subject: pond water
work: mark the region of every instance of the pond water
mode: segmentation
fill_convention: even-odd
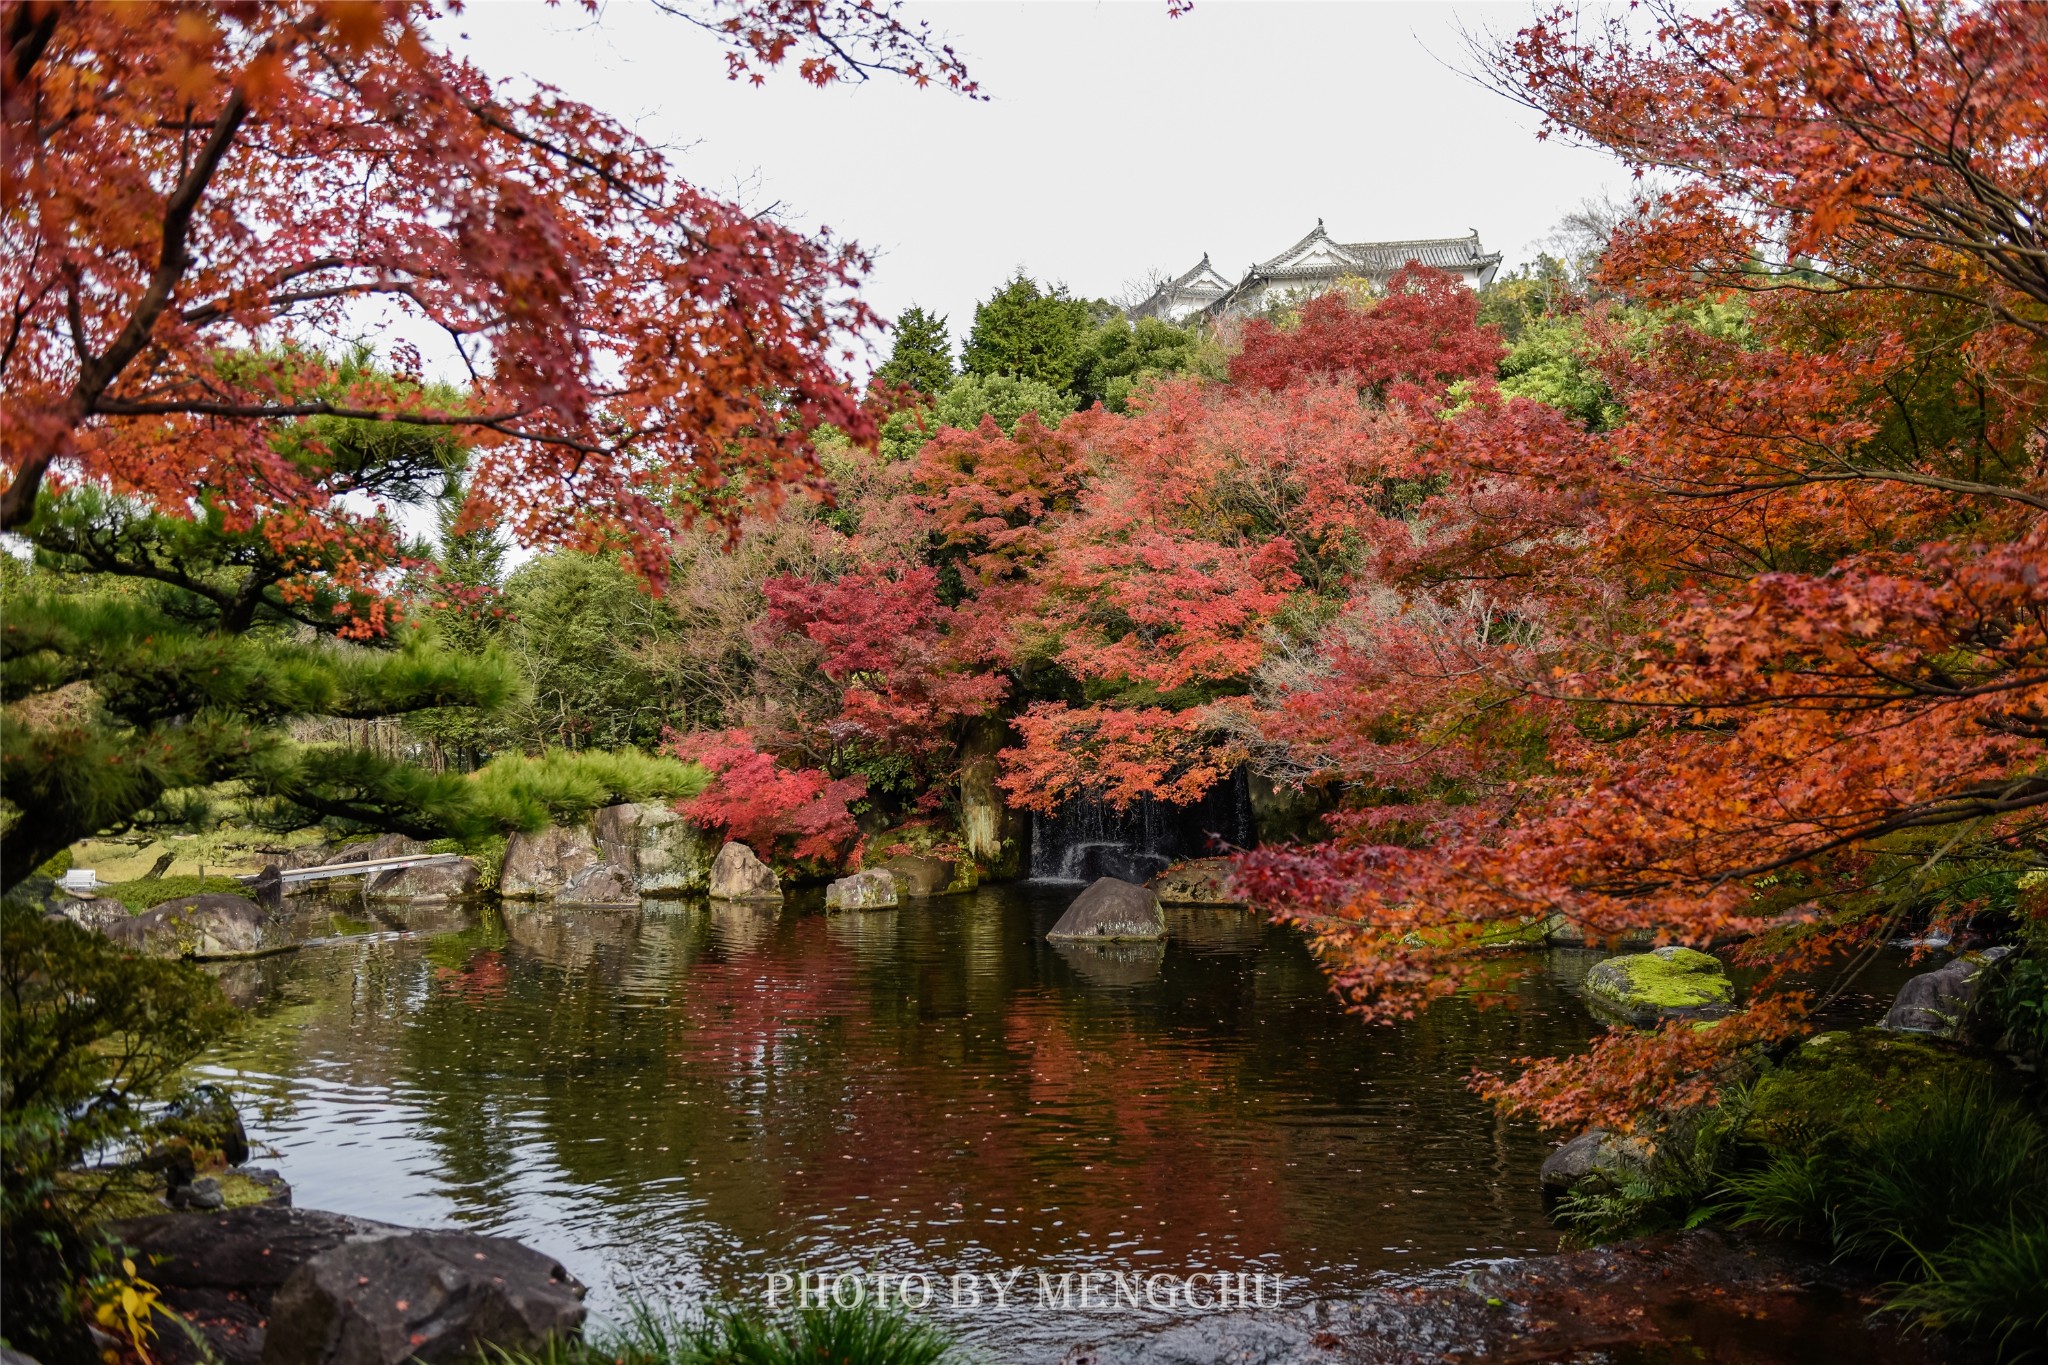
[[[1472,1071],[1580,1047],[1598,1031],[1573,988],[1598,953],[1556,951],[1516,958],[1492,1009],[1455,998],[1402,1025],[1372,1028],[1342,1014],[1299,936],[1235,910],[1172,910],[1167,944],[1088,950],[1042,939],[1077,888],[1017,885],[881,913],[825,915],[803,897],[777,909],[650,901],[641,909],[412,909],[381,920],[360,906],[302,902],[295,911],[315,941],[297,953],[231,967],[225,984],[254,1014],[248,1031],[204,1068],[233,1087],[300,1204],[385,1220],[513,1235],[556,1256],[589,1285],[597,1310],[722,1294],[759,1299],[773,1271],[924,1273],[940,1288],[931,1310],[966,1337],[1019,1360],[1053,1360],[1103,1326],[1101,1315],[948,1303],[949,1276],[1080,1272],[1264,1274],[1289,1304],[1349,1295],[1400,1272],[1555,1249],[1534,1173],[1549,1147],[1532,1128],[1502,1121],[1467,1088]],[[1170,1326],[1186,1309],[1146,1307],[1117,1319]]]

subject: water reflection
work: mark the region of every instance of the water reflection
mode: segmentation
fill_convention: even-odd
[[[331,936],[291,957],[264,960],[235,993],[259,1003],[249,1033],[211,1064],[263,1109],[253,1136],[272,1145],[302,1204],[404,1222],[453,1224],[519,1236],[561,1257],[608,1302],[722,1290],[756,1293],[767,1269],[1253,1271],[1286,1275],[1293,1300],[1360,1290],[1375,1271],[1554,1248],[1533,1175],[1546,1147],[1533,1131],[1501,1123],[1465,1086],[1472,1068],[1582,1045],[1597,1028],[1563,980],[1570,964],[1536,957],[1500,985],[1508,1007],[1484,1011],[1454,1000],[1403,1026],[1371,1029],[1341,1015],[1300,941],[1235,911],[1173,911],[1167,945],[1048,945],[1042,938],[1073,890],[994,889],[894,912],[824,916],[805,906],[470,911],[421,933]],[[1037,1313],[1012,1321],[986,1310],[957,1324],[1010,1355],[1055,1357],[1091,1325]]]

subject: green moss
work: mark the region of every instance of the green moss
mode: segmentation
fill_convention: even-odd
[[[216,1174],[225,1207],[232,1208],[259,1205],[270,1199],[275,1192],[270,1185],[253,1179],[239,1170],[230,1169]]]
[[[171,900],[206,893],[246,895],[249,887],[234,877],[208,875],[203,879],[193,874],[121,882],[97,888],[99,897],[119,900],[133,913],[139,913]]]
[[[1547,943],[1550,925],[1549,916],[1533,916],[1518,919],[1478,922],[1466,922],[1418,929],[1405,935],[1405,941],[1412,946],[1442,947],[1461,946],[1494,949],[1515,949],[1539,947]]]
[[[1666,947],[1647,953],[1613,957],[1594,965],[1585,979],[1589,1000],[1643,1023],[1669,1012],[1685,1012],[1724,1007],[1732,1001],[1733,987],[1719,961],[1707,953],[1684,947]]]
[[[2002,1077],[1993,1063],[1933,1042],[1872,1029],[1816,1035],[1755,1083],[1741,1140],[1748,1144],[1803,1156],[1844,1145],[1873,1142],[1882,1130],[1920,1120],[1942,1101],[1950,1085],[1973,1080],[1996,1086]]]

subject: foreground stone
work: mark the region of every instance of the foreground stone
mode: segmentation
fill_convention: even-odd
[[[874,865],[874,870],[888,871],[894,878],[899,895],[911,898],[925,898],[945,895],[955,889],[957,867],[952,861],[926,855],[894,856]]]
[[[148,1262],[164,1303],[190,1320],[223,1365],[397,1365],[413,1359],[436,1362],[472,1357],[485,1342],[516,1350],[538,1350],[548,1336],[573,1337],[584,1319],[583,1288],[557,1262],[511,1239],[410,1229],[318,1210],[254,1206],[201,1214],[171,1214],[111,1224],[110,1233]],[[162,1332],[155,1344],[159,1360],[196,1361],[200,1357],[181,1333]]]
[[[827,887],[824,904],[828,910],[873,910],[897,908],[900,903],[896,880],[888,869],[869,869],[834,881]]]
[[[599,810],[593,822],[593,837],[603,861],[620,870],[641,896],[673,896],[702,893],[708,889],[715,850],[712,840],[690,820],[665,803],[626,803]]]
[[[1650,1144],[1639,1138],[1594,1127],[1570,1140],[1544,1160],[1540,1169],[1540,1181],[1546,1189],[1557,1193],[1589,1186],[1617,1189],[1631,1176],[1647,1171],[1654,1154]]]
[[[439,903],[470,898],[476,895],[480,872],[472,859],[463,858],[450,862],[411,867],[386,869],[369,874],[365,879],[364,894],[368,899],[417,903]]]
[[[1640,1026],[1652,1025],[1664,1019],[1699,1016],[1724,1011],[1733,998],[1733,986],[1722,964],[1710,954],[1675,945],[1644,953],[1613,957],[1595,964],[1584,979],[1588,1003]]]
[[[1996,962],[2011,951],[2006,948],[1994,948],[1981,953],[1967,954],[1934,971],[1919,974],[1907,980],[1882,1023],[1883,1028],[1896,1032],[1959,1040],[1968,1034],[1982,987]]]
[[[509,839],[499,879],[499,892],[502,898],[520,900],[553,900],[575,875],[602,862],[590,831],[579,828],[552,825],[533,834],[517,833]]]
[[[782,893],[779,880],[773,870],[761,861],[747,845],[729,841],[720,850],[713,862],[708,893],[712,899],[739,901],[781,899]]]
[[[1247,903],[1228,889],[1232,861],[1223,857],[1192,860],[1173,865],[1146,883],[1163,905],[1197,905],[1238,906]]]
[[[405,1365],[409,1362],[449,1362],[474,1358],[487,1346],[513,1352],[542,1350],[551,1339],[566,1339],[580,1330],[585,1316],[584,1289],[557,1261],[512,1239],[449,1232],[415,1231],[351,1240],[306,1260],[280,1287],[272,1300],[262,1355],[263,1365]]]
[[[294,946],[269,942],[265,932],[268,912],[249,898],[230,894],[208,893],[169,901],[141,914],[103,921],[102,930],[110,939],[133,951],[153,956],[222,959],[257,956]]]
[[[1157,897],[1148,889],[1120,879],[1104,877],[1095,881],[1073,902],[1046,936],[1054,940],[1154,940],[1166,937],[1166,919]]]

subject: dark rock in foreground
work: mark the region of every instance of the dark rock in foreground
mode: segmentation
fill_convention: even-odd
[[[272,1300],[262,1356],[263,1365],[398,1365],[458,1361],[476,1357],[485,1345],[512,1351],[541,1350],[550,1338],[565,1338],[579,1331],[585,1316],[584,1289],[558,1262],[511,1239],[452,1232],[417,1231],[349,1240],[302,1263],[282,1285]]]
[[[223,1365],[396,1365],[414,1359],[435,1362],[465,1358],[486,1341],[515,1349],[538,1348],[547,1335],[572,1335],[584,1320],[583,1289],[557,1262],[511,1239],[405,1228],[318,1210],[252,1206],[200,1214],[172,1214],[112,1223],[110,1233],[148,1262],[164,1303],[188,1318]],[[200,1358],[182,1334],[162,1333],[158,1358],[181,1362]]]
[[[1648,1170],[1653,1153],[1650,1144],[1639,1138],[1595,1128],[1580,1134],[1551,1153],[1540,1166],[1540,1180],[1546,1189],[1562,1191],[1588,1186],[1619,1188],[1630,1175]]]
[[[1096,880],[1073,902],[1046,936],[1054,940],[1162,940],[1166,935],[1166,919],[1157,897],[1145,888],[1123,880],[1107,877]]]

